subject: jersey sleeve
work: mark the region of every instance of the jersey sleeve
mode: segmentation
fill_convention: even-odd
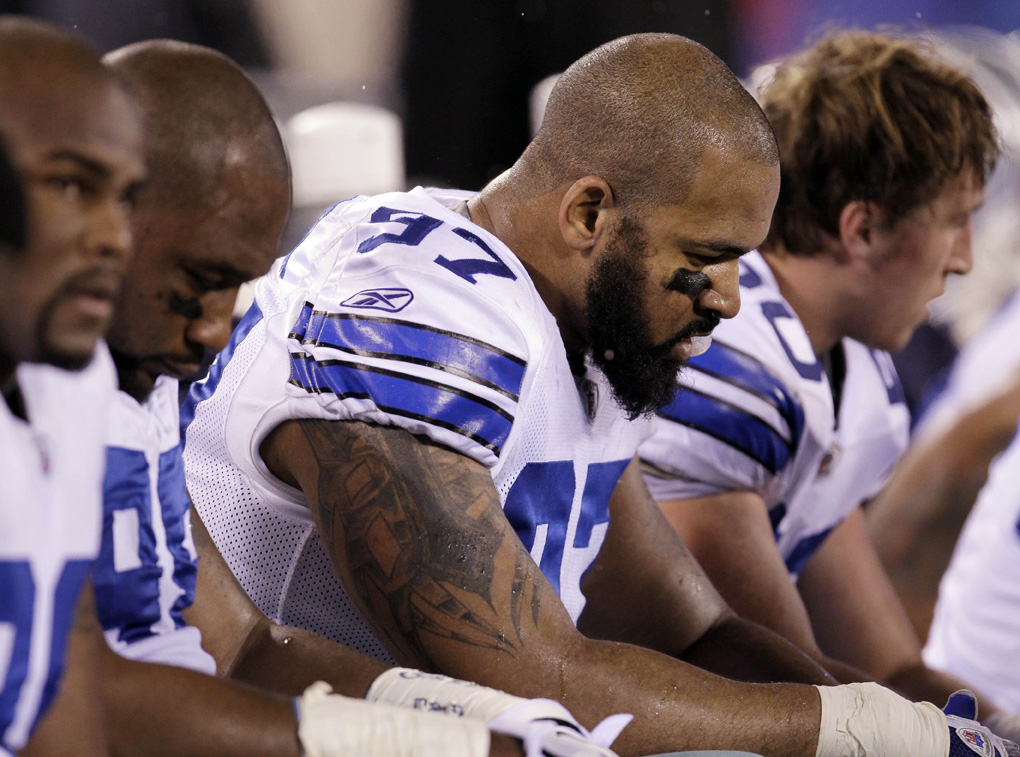
[[[786,471],[796,456],[805,425],[805,413],[798,394],[756,357],[717,340],[705,354],[692,359],[672,401],[659,412],[654,435],[639,449],[648,484],[656,499],[686,499],[737,490],[749,490],[761,493],[766,500],[781,498],[780,488]]]
[[[303,287],[307,297],[286,334],[290,365],[289,389],[292,399],[320,417],[359,420],[400,427],[467,455],[490,467],[497,462],[511,433],[532,347],[524,335],[534,317],[530,286],[523,286],[526,272],[499,241],[442,207],[419,209],[376,207],[339,239],[336,261],[314,289]]]

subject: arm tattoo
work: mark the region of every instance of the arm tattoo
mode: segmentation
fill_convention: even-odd
[[[358,594],[373,614],[382,611],[393,618],[403,639],[423,661],[431,660],[425,642],[430,635],[514,655],[522,642],[522,614],[527,603],[531,605],[531,622],[538,624],[539,581],[529,569],[530,559],[516,539],[507,540],[508,529],[487,470],[458,454],[433,445],[401,430],[348,422],[300,421],[300,427],[318,462],[317,511],[324,543],[333,565],[348,573]],[[500,563],[506,565],[506,549],[514,549],[514,575],[508,579],[497,575]]]

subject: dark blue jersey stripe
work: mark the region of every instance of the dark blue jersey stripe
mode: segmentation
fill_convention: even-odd
[[[475,339],[414,323],[389,318],[314,311],[307,304],[290,335],[304,343],[327,346],[355,355],[394,360],[427,366],[478,382],[516,401],[519,397],[526,367],[525,361],[498,348]]]
[[[513,416],[494,404],[456,388],[372,366],[334,361],[317,362],[301,354],[291,354],[291,382],[308,391],[334,393],[339,397],[370,399],[384,412],[417,419],[452,430],[474,440],[499,455],[512,427]]]
[[[218,386],[224,370],[229,363],[237,346],[246,338],[251,331],[263,318],[263,314],[257,302],[253,302],[249,309],[236,326],[227,345],[216,357],[205,380],[193,384],[181,409],[180,418],[181,418],[180,433],[182,445],[186,442],[186,430],[194,418],[198,404],[212,396]]]
[[[796,544],[785,562],[791,575],[798,576],[810,558],[814,554],[835,527],[831,527],[823,531],[800,539]]]
[[[662,417],[704,433],[729,445],[752,458],[774,474],[788,462],[793,452],[792,445],[782,438],[777,431],[757,417],[720,399],[711,397],[691,389],[681,387],[674,396],[673,401],[658,412]]]
[[[799,442],[805,422],[803,409],[799,401],[789,390],[784,382],[777,377],[763,364],[752,356],[716,340],[707,352],[690,360],[690,367],[744,390],[760,398],[777,409],[788,424],[794,444]]]

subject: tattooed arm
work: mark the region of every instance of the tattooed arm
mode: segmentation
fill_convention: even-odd
[[[560,700],[588,726],[614,712],[631,712],[637,717],[613,747],[627,755],[684,749],[726,748],[759,751],[767,755],[814,755],[821,707],[816,690],[799,684],[753,685],[726,680],[652,650],[620,643],[587,639],[574,628],[569,615],[506,521],[488,471],[474,461],[399,430],[360,423],[304,420],[282,423],[262,444],[261,455],[274,474],[305,492],[338,578],[400,661],[532,697],[544,696]],[[692,621],[709,629],[717,617],[707,613]]]

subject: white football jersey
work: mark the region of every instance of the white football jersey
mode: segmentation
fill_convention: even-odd
[[[191,535],[190,508],[181,456],[177,379],[161,376],[144,405],[124,392],[118,392],[110,412],[107,439],[102,544],[94,575],[97,613],[111,648],[129,659],[180,666],[215,675],[215,660],[202,649],[199,629],[186,624],[181,613],[193,602],[197,575],[197,557]]]
[[[384,660],[391,658],[358,614],[334,577],[304,496],[271,476],[257,453],[263,438],[284,420],[299,418],[365,421],[421,434],[488,467],[508,519],[576,620],[585,605],[579,583],[598,552],[608,529],[608,497],[647,430],[646,422],[629,423],[613,399],[604,376],[590,367],[583,378],[572,375],[556,324],[519,260],[496,238],[453,209],[472,195],[464,192],[418,189],[409,192],[353,198],[328,212],[293,253],[281,261],[256,286],[255,302],[203,383],[194,386],[181,416],[187,431],[184,458],[193,502],[228,564],[257,605],[273,620],[306,628]]]
[[[1020,567],[1020,443],[1016,438],[991,466],[989,477],[966,523],[940,586],[938,600],[924,655],[927,665],[962,677],[1006,711],[1020,713]],[[1020,341],[1015,337],[1020,326],[1020,297],[1014,296],[986,328],[964,348],[955,363],[946,392],[932,409],[932,423],[940,427],[1008,378],[1020,365]]]
[[[783,296],[765,259],[755,251],[740,258],[741,313],[716,327],[709,351],[692,359],[681,376],[674,400],[659,412],[655,433],[639,450],[647,484],[657,500],[689,499],[732,491],[757,491],[768,508],[779,550],[794,578],[831,530],[857,505],[877,490],[908,441],[909,416],[890,356],[845,338],[842,342],[846,365],[838,425],[835,421],[831,386],[800,320]]]
[[[66,644],[80,590],[99,549],[105,413],[115,387],[114,369],[105,345],[100,345],[90,366],[78,373],[41,365],[22,364],[17,370],[17,380],[23,396],[28,423],[12,414],[7,404],[0,399],[0,465],[3,469],[0,491],[0,755],[20,750],[27,742],[32,730],[55,697],[64,665]]]

